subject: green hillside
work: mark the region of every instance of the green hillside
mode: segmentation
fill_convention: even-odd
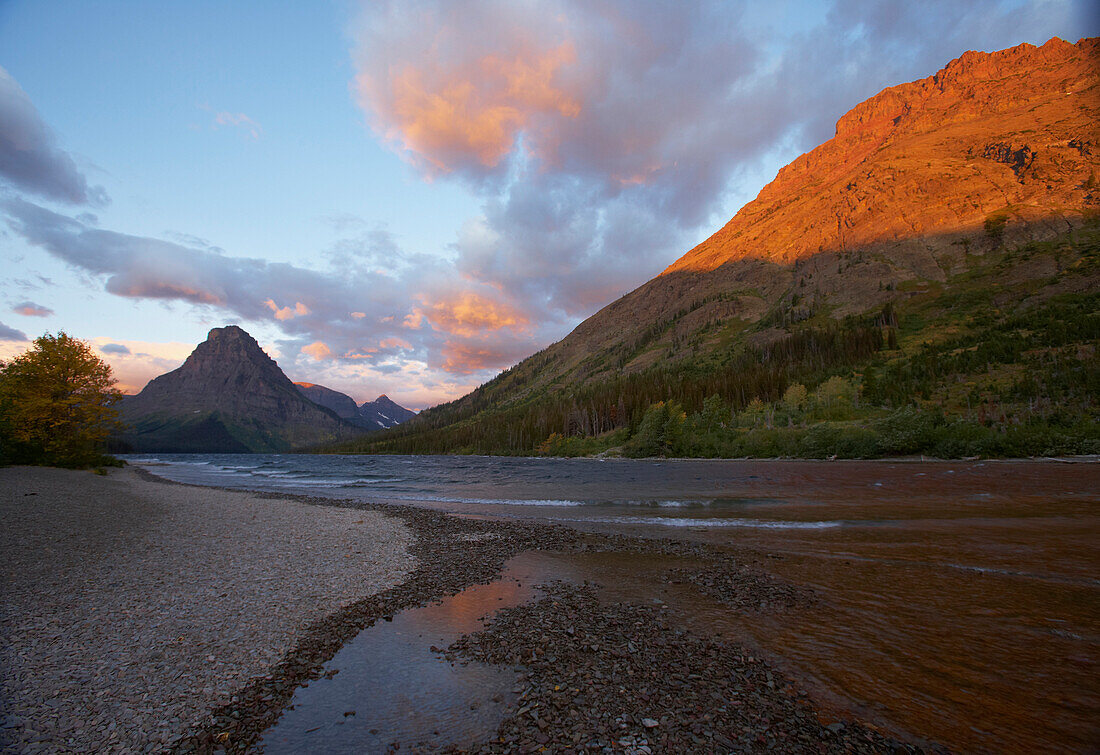
[[[1100,453],[1100,364],[1095,350],[1100,337],[1100,230],[1095,222],[1053,240],[1007,248],[996,245],[979,255],[963,254],[943,280],[920,278],[884,283],[886,303],[860,314],[834,319],[827,299],[801,300],[796,282],[757,319],[696,315],[713,310],[722,293],[705,296],[601,350],[591,352],[567,372],[556,368],[562,344],[538,353],[461,399],[430,409],[398,428],[328,449],[340,453],[441,453],[585,455],[606,452],[638,456],[766,457],[785,456],[858,458],[917,453],[943,457],[1012,456]],[[660,358],[647,363],[637,357],[648,350],[660,350]]]

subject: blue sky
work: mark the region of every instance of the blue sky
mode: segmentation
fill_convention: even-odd
[[[0,2],[0,65],[7,73],[0,103],[0,231],[0,358],[27,348],[19,338],[61,329],[96,344],[128,390],[179,364],[210,327],[236,322],[257,337],[293,379],[322,383],[365,401],[383,392],[414,409],[453,398],[565,334],[583,318],[654,275],[730,218],[782,165],[830,136],[835,118],[885,86],[927,76],[967,49],[993,50],[1058,35],[1071,41],[1098,32],[1085,2],[880,3],[871,1],[736,3],[517,2],[234,3]],[[41,177],[4,170],[5,127],[17,135],[35,134]],[[47,183],[59,176],[88,188],[75,199]]]

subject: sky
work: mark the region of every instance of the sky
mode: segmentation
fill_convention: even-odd
[[[869,0],[730,2],[593,0],[221,2],[0,0],[0,360],[20,353],[41,333],[63,331],[90,342],[128,393],[181,363],[210,328],[237,323],[253,335],[293,380],[320,383],[365,402],[383,393],[413,410],[452,400],[567,334],[579,322],[654,276],[724,224],[787,163],[832,136],[837,118],[884,87],[929,76],[964,52],[1097,35],[1100,23],[1091,0],[932,0],[920,3]]]

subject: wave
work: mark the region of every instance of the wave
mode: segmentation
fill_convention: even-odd
[[[394,500],[471,504],[494,505],[529,506],[575,507],[589,505],[587,501],[551,499],[505,499],[471,498],[425,495],[410,496],[406,495],[388,495],[387,498]]]
[[[697,527],[716,528],[733,527],[771,529],[823,529],[843,526],[844,522],[839,520],[819,521],[795,521],[761,520],[737,518],[720,518],[652,517],[625,516],[615,517],[572,518],[564,521],[622,524],[655,525],[673,527]]]

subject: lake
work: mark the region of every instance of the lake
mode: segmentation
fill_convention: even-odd
[[[586,530],[699,540],[742,553],[782,579],[812,589],[817,600],[790,612],[741,615],[700,598],[679,601],[689,624],[760,649],[787,673],[804,681],[824,707],[849,712],[895,733],[964,750],[1081,752],[1100,746],[1100,468],[1095,462],[772,461],[537,459],[458,457],[261,455],[146,455],[129,459],[166,478],[187,483],[429,507],[461,515],[542,519]],[[661,581],[638,577],[658,565],[575,556],[541,556],[512,566],[530,579],[564,576],[596,579],[628,598],[640,599]]]

